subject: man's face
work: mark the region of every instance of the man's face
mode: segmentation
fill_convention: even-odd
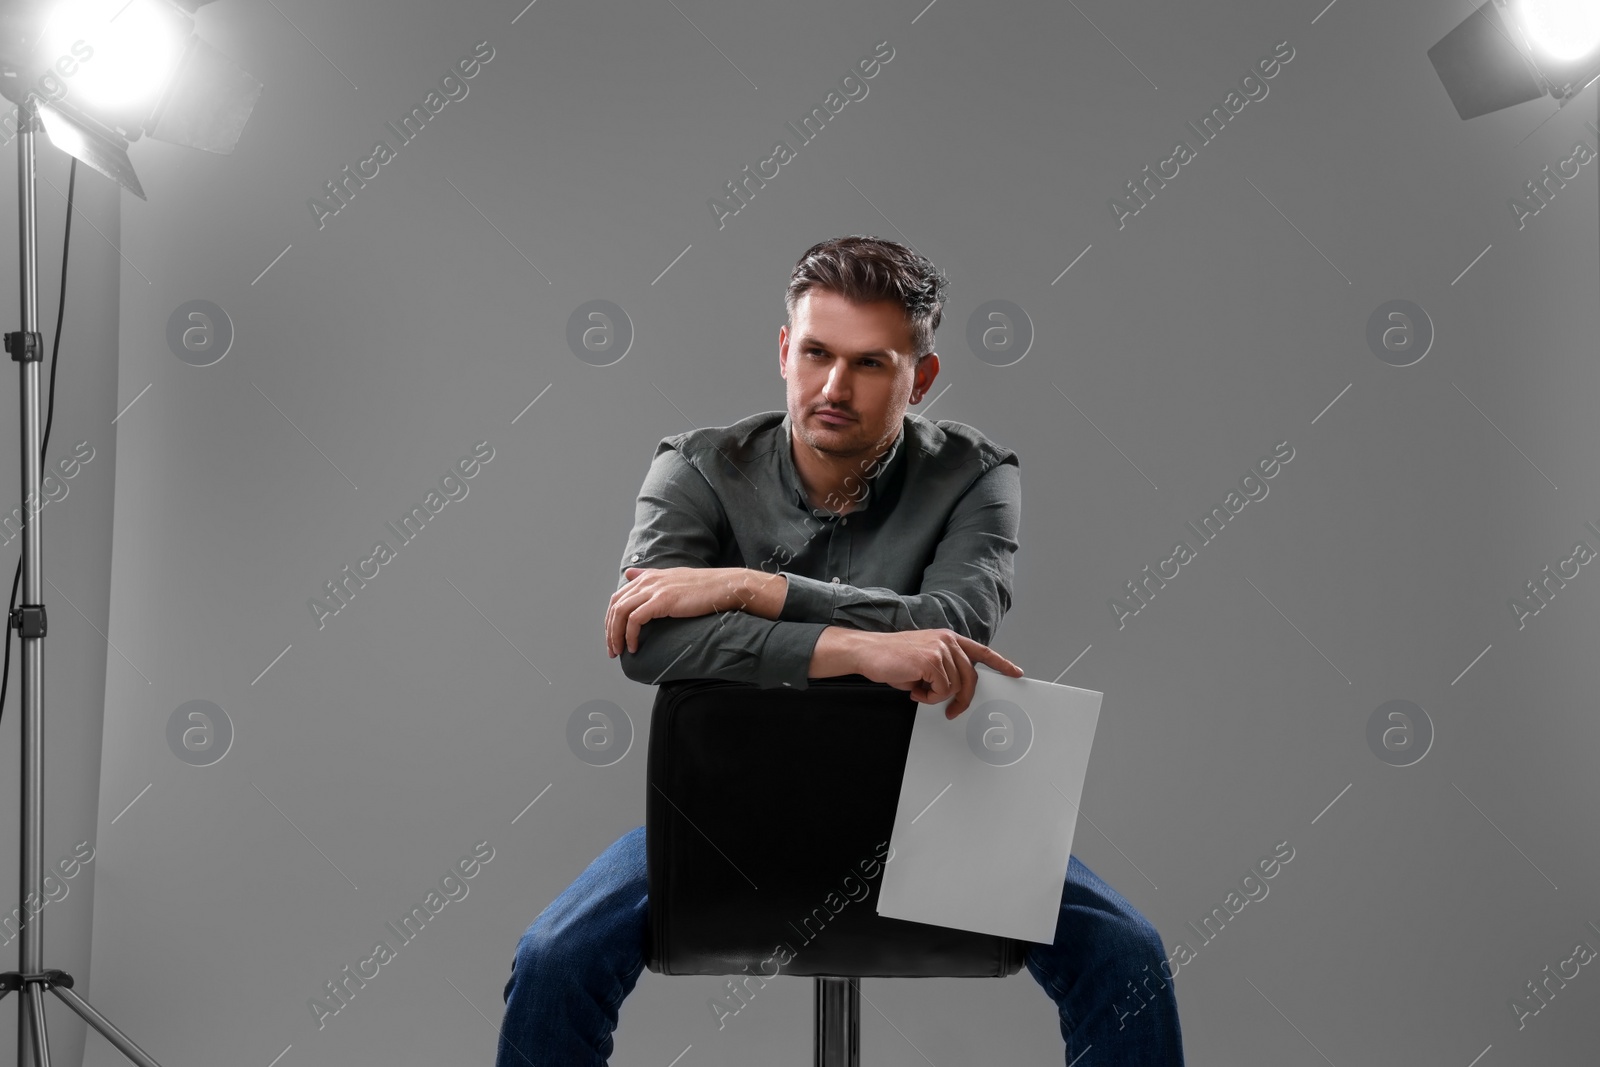
[[[908,403],[920,401],[937,373],[937,356],[929,353],[919,363],[912,351],[911,325],[902,307],[890,300],[858,305],[831,291],[812,289],[796,300],[792,333],[788,324],[780,328],[780,372],[786,381],[787,409],[794,430],[803,442],[820,453],[843,458],[872,455],[880,446],[886,446],[899,431]],[[820,411],[841,411],[849,418],[843,422],[820,417]]]

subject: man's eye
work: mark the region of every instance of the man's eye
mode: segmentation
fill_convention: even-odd
[[[863,365],[870,365],[874,367],[879,367],[883,365],[881,361],[874,358],[868,357],[861,361]],[[806,349],[806,355],[824,356],[825,354],[822,350],[815,348]]]

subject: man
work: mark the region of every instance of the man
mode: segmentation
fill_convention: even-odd
[[[788,321],[779,331],[779,367],[786,384],[787,411],[760,413],[728,426],[671,436],[660,441],[637,500],[635,521],[605,618],[606,647],[630,679],[649,684],[703,676],[804,689],[808,679],[858,674],[905,690],[922,703],[950,701],[945,714],[953,719],[972,703],[978,662],[1017,677],[1023,670],[987,646],[1009,606],[1020,513],[1019,458],[965,424],[908,416],[906,408],[927,396],[940,369],[932,338],[940,321],[947,280],[934,264],[897,242],[852,235],[819,243],[802,255],[786,290]],[[621,1005],[643,970],[648,908],[644,826],[619,838],[540,914],[520,939],[508,983],[496,1067],[605,1067]],[[1054,944],[1030,943],[1025,965],[1057,1006],[1068,1063],[1075,1067],[1181,1067],[1183,1060],[1175,994],[1161,974],[1166,955],[1157,932],[1134,907],[1073,856],[1069,861]]]

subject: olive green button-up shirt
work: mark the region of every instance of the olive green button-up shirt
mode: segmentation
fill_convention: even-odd
[[[635,520],[619,565],[618,588],[625,584],[627,567],[746,567],[785,576],[788,587],[779,620],[768,620],[738,609],[695,617],[652,618],[640,627],[637,653],[623,648],[618,658],[627,678],[651,685],[688,678],[721,678],[774,687],[806,688],[812,654],[821,633],[829,624],[879,632],[945,627],[988,646],[1010,605],[1020,516],[1019,457],[959,421],[931,421],[908,412],[892,449],[849,481],[831,509],[810,506],[793,461],[788,413],[770,410],[727,426],[695,430],[661,439],[637,498]],[[836,512],[852,501],[859,502],[844,516]]]

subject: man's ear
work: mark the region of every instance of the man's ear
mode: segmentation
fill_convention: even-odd
[[[939,371],[939,362],[937,353],[931,351],[918,358],[916,366],[914,381],[910,399],[911,404],[918,403],[929,391]]]

